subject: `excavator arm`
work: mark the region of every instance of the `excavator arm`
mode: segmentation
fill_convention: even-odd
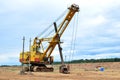
[[[68,8],[69,10],[68,14],[66,16],[63,21],[58,28],[58,30],[57,30],[55,35],[54,35],[52,39],[49,43],[48,47],[43,54],[43,59],[44,57],[47,53],[49,58],[57,43],[58,45],[59,42],[58,35],[59,33],[59,37],[61,37],[67,27],[75,13],[79,11],[79,6],[75,4],[74,4],[72,5]]]

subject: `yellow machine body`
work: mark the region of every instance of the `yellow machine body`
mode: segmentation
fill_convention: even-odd
[[[56,32],[52,37],[48,38],[40,38],[40,39],[37,37],[35,37],[35,38],[32,45],[30,49],[30,51],[26,52],[24,52],[20,53],[20,62],[24,64],[28,64],[30,63],[32,68],[38,69],[34,66],[41,66],[41,64],[43,68],[43,65],[50,64],[54,63],[53,62],[53,56],[51,56],[52,53],[56,45],[60,43],[60,40],[59,39],[62,35],[70,22],[75,13],[79,11],[79,6],[74,4],[72,5],[67,9],[69,10],[67,14],[62,22],[58,28]],[[43,48],[44,44],[43,46],[43,42],[44,42],[47,41],[48,43],[48,45],[46,49]],[[40,70],[41,70],[41,68],[37,68]],[[40,50],[41,48],[42,52]]]

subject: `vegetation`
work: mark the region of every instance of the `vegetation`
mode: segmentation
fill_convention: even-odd
[[[68,63],[91,63],[104,62],[120,62],[120,58],[108,58],[106,59],[85,59],[75,60],[69,61],[71,62],[65,62]],[[54,62],[54,64],[60,64],[62,62]]]
[[[83,60],[85,59],[75,60],[71,61],[71,63],[90,63],[103,62],[120,62],[120,58],[110,58],[108,59],[87,59]]]

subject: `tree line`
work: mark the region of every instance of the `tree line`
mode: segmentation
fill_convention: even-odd
[[[69,61],[65,62],[66,63],[92,63],[105,62],[120,62],[120,58],[107,58],[105,59],[82,59]],[[54,64],[60,64],[62,62],[54,62]]]

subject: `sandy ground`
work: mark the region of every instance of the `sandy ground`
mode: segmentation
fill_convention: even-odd
[[[77,64],[71,64],[70,67],[70,74],[65,74],[59,73],[58,67],[59,69],[58,65],[54,65],[55,71],[53,72],[32,72],[32,74],[27,73],[26,75],[21,75],[19,74],[20,70],[20,68],[16,67],[1,67],[0,70],[0,80],[120,80],[120,62],[116,62],[118,63],[93,63]],[[97,66],[103,66],[105,69],[105,71],[96,71],[95,68]]]

